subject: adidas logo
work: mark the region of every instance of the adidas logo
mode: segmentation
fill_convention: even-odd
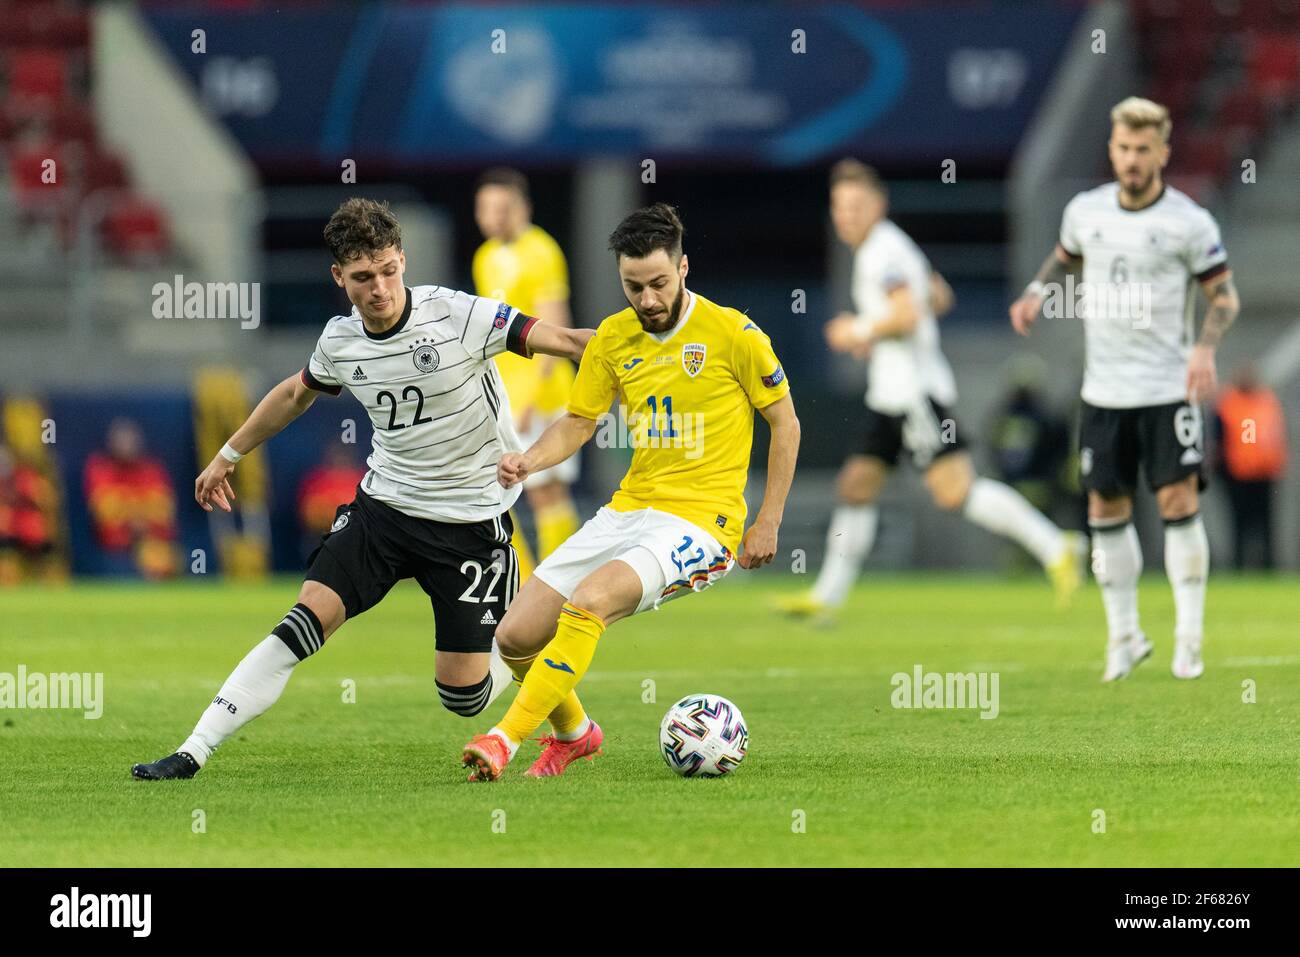
[[[479,624],[496,624],[497,622],[491,610],[492,609],[487,609],[481,619]]]
[[[351,377],[353,382],[366,381],[369,379],[368,378],[359,365],[355,369]]]
[[[1203,457],[1200,451],[1195,448],[1187,448],[1182,454],[1180,458],[1180,464],[1185,466],[1187,465],[1198,464],[1203,461]]]

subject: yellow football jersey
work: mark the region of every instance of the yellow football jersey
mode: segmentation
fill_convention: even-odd
[[[477,294],[507,302],[526,314],[535,315],[537,304],[568,299],[569,293],[567,266],[563,253],[553,238],[537,225],[531,225],[514,242],[506,243],[494,239],[485,241],[476,252],[473,262],[473,276]],[[540,360],[504,353],[495,357],[515,415],[531,406],[547,416],[563,408],[574,379],[573,366],[565,359],[552,360],[548,375],[540,375]]]
[[[568,403],[570,413],[597,420],[617,397],[633,455],[631,465],[609,506],[619,512],[651,507],[674,514],[706,530],[734,552],[741,541],[746,513],[744,494],[752,444],[754,413],[789,394],[789,385],[768,337],[744,314],[689,292],[684,317],[666,338],[645,333],[631,307],[605,319],[587,347]],[[618,442],[622,432],[608,419],[598,426],[597,436],[602,445]]]

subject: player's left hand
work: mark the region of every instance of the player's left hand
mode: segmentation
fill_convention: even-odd
[[[832,350],[844,353],[851,353],[861,344],[855,328],[856,318],[852,313],[842,312],[835,316],[824,328],[825,339]]]
[[[498,482],[507,489],[523,481],[530,474],[524,454],[511,452],[505,454],[500,461],[497,468]]]
[[[775,523],[766,522],[760,519],[753,524],[743,536],[738,564],[744,569],[754,569],[771,562],[775,555],[778,538],[778,528]]]
[[[1187,380],[1187,394],[1189,402],[1196,404],[1210,399],[1217,390],[1217,380],[1214,348],[1199,343],[1193,349],[1189,360]]]

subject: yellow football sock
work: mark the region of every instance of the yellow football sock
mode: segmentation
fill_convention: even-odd
[[[570,691],[566,698],[549,714],[548,719],[554,731],[561,735],[572,735],[587,719],[586,713],[575,691]]]
[[[569,695],[549,714],[548,719],[553,729],[561,735],[571,734],[579,728],[588,717],[575,691],[570,691]],[[511,658],[502,654],[502,658],[515,675],[516,682],[522,684],[532,664],[537,659],[537,654],[521,658]]]
[[[520,586],[531,575],[535,565],[532,553],[515,514],[512,509],[510,514],[514,530],[512,534],[511,543],[517,555]]]
[[[552,712],[566,700],[586,672],[593,658],[598,640],[605,629],[604,622],[595,615],[566,602],[561,610],[556,635],[541,651],[529,669],[515,700],[502,720],[495,726],[514,742],[522,742],[532,734]]]
[[[544,559],[577,531],[579,526],[579,519],[572,501],[566,496],[562,501],[539,510],[535,514],[537,529],[539,558]]]

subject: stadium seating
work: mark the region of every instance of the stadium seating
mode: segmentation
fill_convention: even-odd
[[[35,247],[43,245],[37,237],[50,236],[67,252],[79,239],[77,223],[83,215],[104,216],[102,223],[87,234],[99,242],[108,261],[130,265],[156,261],[168,251],[170,232],[160,207],[133,192],[130,174],[121,158],[104,149],[88,96],[93,82],[89,14],[77,4],[50,0],[18,0],[7,4],[0,25],[0,166],[7,172],[7,189],[0,190],[0,202],[11,206],[11,216]],[[108,190],[115,192],[87,208],[87,197]],[[54,160],[51,178],[47,161]]]
[[[1146,94],[1169,107],[1174,121],[1174,144],[1169,173],[1181,179],[1199,199],[1236,172],[1236,163],[1279,123],[1293,106],[1300,83],[1300,5],[1284,0],[1232,3],[1221,0],[1140,0],[1132,5],[1140,48],[1147,52]]]

